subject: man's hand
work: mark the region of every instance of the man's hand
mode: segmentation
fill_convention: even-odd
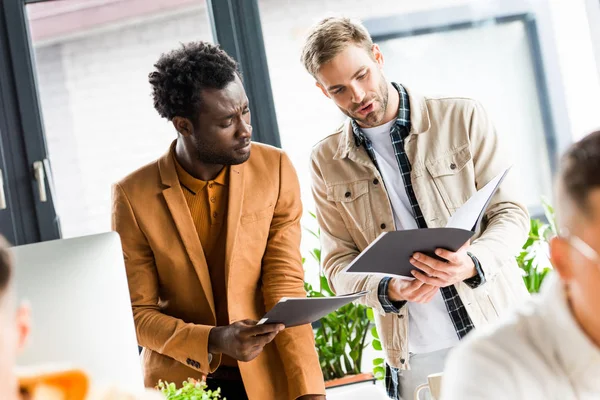
[[[280,331],[284,329],[284,325],[280,324],[274,324],[256,325],[258,322],[251,320],[238,321],[227,326],[216,327],[211,330],[209,336],[208,351],[214,354],[223,353],[239,361],[250,361],[257,357],[262,351],[265,345],[271,342]]]
[[[419,281],[425,284],[440,287],[446,287],[463,281],[476,275],[477,272],[473,261],[466,251],[470,245],[468,242],[456,252],[440,249],[435,250],[436,255],[448,261],[447,262],[441,261],[425,255],[421,253],[415,253],[410,260],[411,264],[421,271],[411,270],[412,275]]]
[[[417,279],[411,281],[395,278],[390,280],[388,287],[388,296],[391,301],[408,301],[418,303],[427,303],[432,300],[432,299],[439,289],[439,287],[426,284]]]

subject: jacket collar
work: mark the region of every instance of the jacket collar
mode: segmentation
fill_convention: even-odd
[[[425,98],[403,86],[408,95],[410,111],[410,135],[416,135],[427,132],[431,125],[429,114]],[[359,147],[356,142],[354,135],[352,120],[348,117],[340,129],[341,133],[339,144],[336,152],[333,158],[337,160],[347,157],[350,152],[356,151]]]

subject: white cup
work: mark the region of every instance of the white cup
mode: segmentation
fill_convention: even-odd
[[[415,389],[414,396],[414,400],[420,400],[419,396],[421,391],[428,388],[431,395],[432,400],[439,400],[441,393],[442,373],[435,373],[437,374],[432,374],[428,376],[428,383],[421,384]]]

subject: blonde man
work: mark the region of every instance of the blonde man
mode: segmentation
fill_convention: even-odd
[[[561,235],[552,240],[550,246],[551,260],[557,272],[544,283],[541,295],[491,329],[483,330],[472,336],[454,351],[449,359],[444,380],[443,399],[453,400],[490,399],[532,400],[567,399],[600,399],[600,273],[600,130],[586,137],[571,147],[563,158],[557,186],[557,216]]]
[[[387,362],[386,381],[389,397],[399,399],[401,387],[405,397],[411,398],[415,386],[423,382],[428,374],[441,371],[448,351],[472,329],[493,321],[508,308],[526,298],[527,293],[514,258],[526,238],[529,226],[528,214],[512,184],[519,173],[512,170],[486,211],[482,226],[472,242],[454,253],[440,248],[437,254],[448,262],[442,262],[416,252],[410,261],[416,268],[413,281],[367,276],[347,276],[341,271],[383,231],[443,227],[452,213],[480,188],[510,164],[507,154],[501,150],[495,129],[481,105],[470,99],[424,97],[402,85],[388,81],[383,74],[384,56],[362,25],[345,18],[328,18],[319,23],[308,36],[300,59],[323,93],[332,100],[348,118],[342,127],[316,145],[311,158],[313,189],[322,236],[323,267],[333,289],[338,293],[369,290],[363,302],[378,312],[376,321],[383,343]]]

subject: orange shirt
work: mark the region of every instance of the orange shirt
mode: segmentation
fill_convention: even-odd
[[[227,307],[227,295],[225,277],[226,220],[228,197],[228,186],[229,166],[224,167],[214,180],[206,181],[197,179],[189,174],[179,163],[173,155],[179,180],[205,255],[210,275],[217,318],[217,326],[229,325],[229,319]],[[222,354],[221,365],[237,366],[237,361]]]

